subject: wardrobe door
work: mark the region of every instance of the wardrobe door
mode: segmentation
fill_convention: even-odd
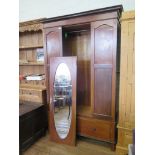
[[[55,57],[62,56],[62,28],[60,27],[55,27],[53,28],[48,28],[44,29],[44,46],[45,50],[44,48],[45,54],[45,68],[46,80],[47,96],[47,100],[49,104],[49,71],[50,59],[51,57]]]
[[[112,19],[112,20],[99,21],[93,22],[91,24],[91,45],[92,49],[91,62],[91,101],[93,112],[94,115],[99,116],[110,119],[114,119],[115,115],[115,76],[116,56],[116,52],[117,38],[116,40],[117,32],[117,24],[116,20]]]
[[[71,145],[75,145],[76,135],[76,83],[77,77],[76,79],[77,69],[77,57],[51,57],[50,66],[50,101],[49,108],[50,106],[49,115],[49,126],[50,136],[51,140],[60,143]]]

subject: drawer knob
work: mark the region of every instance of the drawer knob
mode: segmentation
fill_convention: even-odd
[[[91,129],[94,131],[96,131],[96,128]]]

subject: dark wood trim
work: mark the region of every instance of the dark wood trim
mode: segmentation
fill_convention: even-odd
[[[111,110],[112,116],[112,121],[116,121],[115,117],[116,103],[115,105],[116,101],[116,61],[117,47],[117,43],[118,33],[117,35],[118,24],[117,20],[113,20],[114,22],[115,27],[114,32],[114,34],[112,34],[116,37],[113,37],[113,50],[112,48],[113,54],[112,63],[113,67],[112,72],[112,106],[111,108],[112,112]]]
[[[104,8],[101,8],[93,10],[86,11],[78,13],[71,14],[69,15],[60,16],[51,18],[48,18],[41,21],[44,23],[53,22],[61,20],[71,19],[72,18],[86,16],[91,15],[104,13],[117,11],[118,12],[118,16],[120,16],[122,11],[123,11],[123,6],[121,5],[117,5],[115,6],[108,7]]]
[[[75,25],[82,24],[86,24],[92,22],[103,20],[116,19],[118,18],[118,16],[117,12],[111,12],[107,13],[101,14],[94,15],[96,14],[92,15],[91,15],[79,17],[72,18],[64,20],[49,22],[51,23],[44,23],[43,29],[44,27],[44,29],[53,27],[62,26]]]

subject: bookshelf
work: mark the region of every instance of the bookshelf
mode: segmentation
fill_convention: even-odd
[[[43,31],[42,33],[43,26],[41,22],[41,20],[34,20],[36,21],[32,21],[24,22],[19,24],[19,78],[19,98],[20,102],[24,102],[27,101],[41,103],[46,103],[46,92],[45,79],[39,80],[26,80],[26,76],[34,75],[39,74],[45,74],[44,65],[44,59],[43,40]]]

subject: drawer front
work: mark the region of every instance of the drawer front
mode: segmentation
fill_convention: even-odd
[[[78,121],[77,127],[78,133],[79,135],[91,137],[95,139],[100,140],[111,142],[111,140],[114,138],[110,137],[114,134],[110,133],[113,131],[114,133],[114,127],[113,129],[110,122],[107,122],[100,120],[92,118],[90,118],[78,117],[77,123]]]
[[[43,103],[42,92],[43,91],[32,90],[22,89],[22,93],[20,90],[20,94],[19,97],[20,101],[28,101],[32,102]]]

